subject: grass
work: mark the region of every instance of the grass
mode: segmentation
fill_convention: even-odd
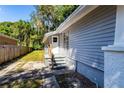
[[[38,50],[34,51],[26,55],[19,60],[28,61],[44,61],[44,50]]]
[[[23,72],[24,70],[22,67],[29,62],[44,62],[44,50],[36,50],[24,56],[18,60],[16,60],[20,63],[16,65],[15,70],[18,72]]]
[[[15,80],[11,82],[8,84],[4,84],[0,86],[0,87],[5,88],[39,88],[44,82],[44,80],[42,79],[37,79],[33,80],[29,79],[25,80],[22,80],[18,79],[20,80]]]

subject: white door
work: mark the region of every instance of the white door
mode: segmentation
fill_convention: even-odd
[[[58,36],[52,36],[52,52],[55,56],[55,54],[59,54],[59,43]]]

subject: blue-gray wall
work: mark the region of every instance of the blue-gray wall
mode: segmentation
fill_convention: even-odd
[[[88,14],[76,23],[74,24],[68,29],[69,33],[69,52],[70,52],[68,56],[69,58],[77,61],[77,71],[82,74],[84,75],[92,81],[97,83],[99,86],[103,87],[104,85],[104,54],[102,50],[101,49],[102,46],[105,46],[113,44],[114,38],[115,25],[116,13],[116,6],[100,6]]]

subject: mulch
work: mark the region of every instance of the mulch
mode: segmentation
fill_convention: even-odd
[[[73,73],[69,73],[60,75],[56,75],[56,78],[61,88],[68,88],[69,86],[68,82],[67,84],[68,81],[66,81],[68,77],[69,78],[74,78],[79,80],[81,84],[80,87],[75,87],[78,88],[96,88],[96,84],[94,83],[84,76],[76,72],[71,72]]]

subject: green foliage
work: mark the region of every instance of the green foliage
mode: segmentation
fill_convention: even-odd
[[[10,35],[12,32],[13,34],[12,30],[13,26],[12,28],[13,23],[11,22],[2,22],[4,23],[0,23],[0,33],[7,34],[5,35]]]
[[[34,49],[44,48],[42,47],[44,46],[41,42],[43,38],[45,33],[52,31],[55,31],[60,24],[78,7],[79,6],[73,5],[58,5],[60,6],[56,5],[55,6],[51,5],[40,5],[38,6],[33,6],[35,7],[35,11],[31,14],[31,23],[33,26],[37,35],[35,38],[36,38],[33,43],[34,47],[33,45]]]
[[[18,40],[18,44],[23,46],[34,47],[36,46],[34,45],[33,45],[35,41],[36,41],[38,36],[35,32],[35,30],[32,26],[30,22],[25,22],[27,21],[19,20],[21,21],[13,22],[1,22],[0,25],[0,33],[3,34],[10,36]]]
[[[49,5],[41,5],[39,6],[35,6],[36,11],[32,13],[32,22],[37,28],[38,29],[42,30],[43,33],[56,30],[56,29],[71,13],[79,6],[73,5],[58,5],[60,6],[56,5],[55,6]],[[43,29],[40,29],[41,28]]]
[[[41,49],[45,46],[41,43],[45,33],[51,31],[55,31],[58,26],[78,7],[79,6],[73,5],[58,5],[60,6],[56,5],[55,6],[51,5],[40,5],[38,6],[33,6],[35,7],[35,11],[33,11],[31,15],[31,19],[30,22],[25,22],[27,21],[20,20],[16,22],[1,22],[0,25],[0,33],[10,36],[18,40],[18,44],[24,46],[33,47],[35,49]]]

